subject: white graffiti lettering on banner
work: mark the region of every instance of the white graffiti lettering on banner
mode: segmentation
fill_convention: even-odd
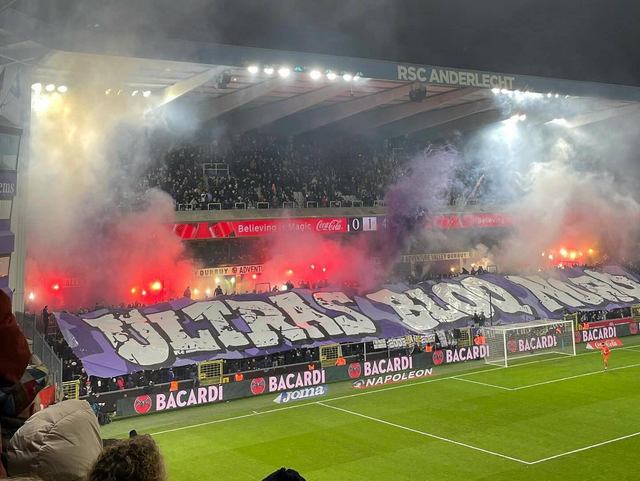
[[[351,383],[354,389],[362,389],[387,384],[395,383],[426,377],[433,375],[433,371],[432,367],[427,369],[421,369],[408,371],[398,372],[394,374],[386,374],[388,375],[356,380]]]
[[[560,320],[564,308],[585,309],[602,308],[612,303],[623,306],[640,302],[640,283],[631,275],[612,274],[583,269],[561,279],[536,276],[469,276],[437,282],[429,282],[397,291],[387,287],[354,297],[340,291],[307,293],[293,290],[284,293],[226,297],[222,299],[193,302],[180,308],[167,308],[167,303],[147,309],[105,310],[80,316],[64,313],[56,313],[67,339],[99,336],[102,353],[106,356],[115,354],[132,365],[112,375],[117,375],[136,370],[172,365],[180,359],[255,357],[255,350],[282,350],[328,342],[385,339],[389,334],[389,325],[394,330],[385,346],[389,348],[401,347],[403,336],[419,335],[457,321],[468,319],[476,312],[492,313],[496,321],[506,315],[513,320],[523,320],[532,316]],[[84,350],[79,356],[94,356],[99,353]],[[102,359],[101,365],[117,365]]]
[[[320,385],[315,387],[310,387],[288,392],[281,392],[274,400],[274,402],[279,404],[286,403],[293,401],[297,401],[307,399],[311,397],[317,397],[326,395],[328,392],[328,386],[324,385]]]

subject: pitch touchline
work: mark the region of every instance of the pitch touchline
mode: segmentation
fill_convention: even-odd
[[[321,406],[343,412],[348,414],[393,427],[438,440],[470,449],[520,463],[527,465],[532,464],[532,463],[513,457],[500,453],[492,451],[468,444],[440,436],[401,425],[363,414],[320,402],[315,403]]]

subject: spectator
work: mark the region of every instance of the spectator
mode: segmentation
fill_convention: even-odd
[[[7,294],[2,290],[0,290],[0,387],[10,386],[14,384],[19,383],[31,357],[31,355],[27,341],[25,337],[17,324],[16,319],[12,312],[11,300]]]
[[[10,476],[30,475],[39,477],[46,481],[66,481],[83,480],[102,451],[102,440],[97,419],[88,403],[80,400],[68,400],[51,406],[31,416],[10,440],[7,452],[7,466]]]
[[[303,477],[296,471],[292,469],[288,469],[283,467],[266,477],[263,481],[305,481]]]
[[[166,480],[165,466],[162,456],[154,440],[148,435],[139,435],[135,434],[128,439],[114,443],[104,450],[93,466],[87,478],[88,481],[162,481]]]
[[[45,336],[46,338],[48,334],[49,322],[49,316],[48,307],[46,304],[44,308],[42,311],[42,320],[43,332]]]

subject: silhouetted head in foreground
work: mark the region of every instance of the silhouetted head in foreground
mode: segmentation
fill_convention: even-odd
[[[306,481],[296,470],[288,469],[283,467],[266,477],[263,481]]]

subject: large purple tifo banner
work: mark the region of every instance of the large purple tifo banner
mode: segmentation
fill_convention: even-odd
[[[519,276],[488,274],[427,282],[414,286],[401,284],[385,286],[375,291],[350,297],[343,292],[328,289],[320,291],[296,290],[280,293],[227,296],[205,301],[178,300],[133,310],[100,310],[89,314],[75,315],[65,312],[55,314],[63,335],[90,375],[108,377],[149,369],[186,365],[210,359],[233,359],[259,356],[302,347],[312,347],[330,343],[355,342],[425,333],[432,330],[466,326],[474,313],[492,314],[494,323],[510,323],[542,318],[561,319],[564,309],[577,310],[609,309],[640,303],[640,282],[638,277],[616,266],[610,266],[599,270],[583,269],[559,270],[547,275]]]

